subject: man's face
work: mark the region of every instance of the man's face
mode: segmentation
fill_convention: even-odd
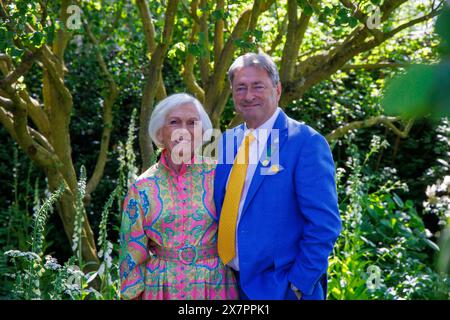
[[[275,87],[266,70],[251,66],[238,69],[235,73],[232,85],[233,98],[237,112],[241,113],[246,123],[249,128],[257,128],[270,118],[276,110],[281,94],[281,86],[279,82]]]

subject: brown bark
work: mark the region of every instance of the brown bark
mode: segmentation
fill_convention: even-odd
[[[391,130],[400,138],[406,138],[411,130],[414,120],[409,120],[405,126],[404,130],[401,130],[395,126],[394,122],[400,121],[400,119],[396,117],[376,116],[371,118],[359,121],[354,121],[338,128],[334,130],[330,133],[326,135],[326,139],[330,142],[341,138],[346,135],[349,131],[358,129],[371,127],[380,124],[384,125]]]
[[[163,62],[171,41],[175,18],[177,10],[178,0],[168,0],[167,7],[165,13],[165,19],[164,30],[162,36],[162,40],[156,47],[151,56],[150,64],[146,72],[146,79],[141,106],[140,118],[139,141],[142,163],[142,170],[146,170],[151,165],[151,156],[153,152],[152,142],[148,133],[148,125],[154,102],[157,90],[157,86],[161,79],[160,76]],[[141,13],[141,19],[148,20],[151,16]]]
[[[252,7],[243,11],[236,24],[230,36],[224,45],[208,83],[207,91],[205,93],[205,100],[204,104],[206,110],[210,116],[214,128],[219,128],[220,118],[230,93],[230,90],[228,82],[226,78],[227,72],[232,62],[234,54],[237,48],[234,42],[235,40],[243,37],[245,31],[251,30],[255,29],[259,16],[271,6],[274,2],[273,0],[265,1],[261,1],[255,0]]]
[[[198,83],[195,77],[194,72],[194,68],[196,61],[196,59],[194,55],[188,51],[186,54],[186,59],[184,64],[183,75],[184,82],[189,92],[191,92],[199,101],[203,103],[205,98],[205,94],[204,90]],[[197,35],[199,31],[200,27],[200,22],[198,18],[193,18],[193,23],[189,40],[189,44],[193,45],[196,41]],[[198,8],[199,0],[192,0],[190,8],[190,15],[194,17]]]
[[[308,58],[297,65],[293,80],[283,83],[284,87],[283,93],[280,102],[280,106],[285,106],[294,100],[300,99],[306,91],[316,84],[328,78],[354,57],[359,54],[375,48],[401,31],[416,24],[429,20],[436,16],[440,11],[440,7],[433,8],[429,13],[423,16],[412,20],[401,25],[389,32],[384,33],[379,30],[371,30],[365,25],[359,25],[348,35],[346,39],[326,53],[320,53]],[[395,9],[405,2],[405,0],[390,0],[384,2],[381,7],[382,21],[386,21]]]
[[[70,131],[69,130],[71,113],[73,106],[71,93],[67,88],[64,82],[64,78],[67,71],[63,62],[64,52],[72,34],[66,29],[60,29],[57,33],[51,48],[44,44],[40,49],[31,49],[23,46],[19,41],[16,45],[21,46],[27,53],[21,63],[15,66],[6,54],[0,54],[0,69],[4,76],[0,81],[0,121],[19,145],[35,164],[43,170],[48,180],[50,190],[54,191],[64,184],[66,190],[56,205],[70,244],[72,242],[76,212],[77,177],[71,155]],[[107,153],[112,125],[112,114],[111,109],[118,92],[112,77],[106,69],[106,64],[102,58],[93,34],[88,29],[88,34],[94,45],[102,73],[106,77],[110,90],[105,98],[104,113],[104,127],[99,157],[93,176],[88,185],[88,191],[92,193],[102,174]],[[98,266],[99,262],[96,251],[94,235],[90,226],[88,218],[83,207],[84,220],[81,237],[81,248],[83,261],[87,271],[95,270]],[[32,65],[36,60],[43,69],[43,104],[31,97],[24,85],[16,86],[21,76],[26,76]],[[63,0],[60,13],[60,20],[64,21],[68,18],[67,7],[72,2]],[[29,23],[26,27],[26,32],[33,33],[33,28]],[[3,17],[7,16],[7,12],[2,5],[0,12]],[[29,125],[28,120],[34,121],[35,129]],[[15,26],[11,22],[8,26],[13,31]]]
[[[220,18],[217,18],[215,23],[214,42],[214,67],[216,68],[219,60],[220,54],[223,48],[224,36],[224,27],[225,29],[224,21],[221,14]],[[216,11],[222,13],[224,13],[225,4],[225,0],[218,0],[220,1],[216,1]]]
[[[118,96],[119,90],[111,74],[107,68],[106,64],[100,50],[98,41],[92,32],[88,24],[86,22],[84,26],[87,34],[91,42],[94,46],[96,57],[100,67],[102,75],[107,79],[108,88],[103,97],[103,103],[102,107],[103,111],[103,129],[100,147],[100,150],[94,170],[91,177],[87,183],[86,190],[86,198],[89,202],[91,193],[95,190],[103,175],[105,166],[107,160],[110,138],[113,127],[113,115],[112,108]]]
[[[312,15],[302,12],[300,18],[298,17],[297,8],[297,1],[293,0],[288,0],[287,11],[288,9],[288,26],[285,45],[283,51],[280,69],[280,77],[282,84],[293,79],[294,75],[296,59],[298,55],[299,49],[303,41],[305,33]]]

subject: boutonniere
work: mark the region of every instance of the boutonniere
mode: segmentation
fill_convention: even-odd
[[[284,170],[284,167],[279,164],[272,164],[269,166],[267,162],[267,165],[264,165],[264,162],[268,160],[264,160],[262,164],[263,166],[261,169],[261,175],[273,175],[277,174],[283,170]]]

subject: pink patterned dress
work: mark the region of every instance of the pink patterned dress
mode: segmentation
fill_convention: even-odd
[[[204,160],[195,159],[194,164],[184,164],[178,175],[167,166],[165,159],[166,155],[164,151],[160,161],[145,172],[131,185],[124,203],[120,239],[121,244],[120,259],[121,299],[175,299],[179,300],[200,299],[238,299],[238,292],[234,275],[230,269],[224,265],[217,256],[200,261],[194,261],[190,264],[180,261],[163,259],[151,254],[149,248],[155,245],[173,248],[178,248],[191,245],[198,247],[216,244],[218,220],[213,199],[213,183],[215,172],[215,165]]]

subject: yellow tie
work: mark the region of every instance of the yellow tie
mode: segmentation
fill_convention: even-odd
[[[224,265],[228,263],[235,257],[235,240],[237,219],[239,206],[242,192],[247,172],[249,153],[249,146],[255,139],[254,135],[250,132],[245,138],[238,151],[232,168],[225,196],[220,218],[218,232],[218,253]]]

